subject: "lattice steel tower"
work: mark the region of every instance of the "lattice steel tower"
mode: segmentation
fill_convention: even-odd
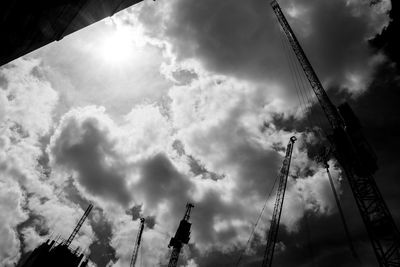
[[[180,222],[179,226],[175,235],[170,241],[168,247],[173,247],[173,248],[168,266],[169,267],[173,267],[177,266],[177,262],[178,262],[180,252],[184,244],[188,244],[188,243],[190,239],[190,232],[191,224],[189,221],[191,209],[195,206],[191,203],[187,203],[186,207],[186,211],[184,216],[182,220]]]
[[[262,267],[270,267],[272,263],[273,256],[276,242],[278,233],[283,204],[289,172],[294,143],[297,140],[295,136],[292,136],[287,146],[285,158],[283,162],[282,167],[279,174],[279,183],[277,191],[276,198],[271,223],[267,239],[267,244],[263,260]]]
[[[132,256],[130,264],[130,267],[134,267],[136,263],[137,258],[140,246],[142,235],[144,228],[145,219],[144,218],[140,218],[140,224],[139,229],[136,240]]]

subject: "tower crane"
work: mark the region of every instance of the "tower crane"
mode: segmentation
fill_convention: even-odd
[[[73,231],[65,243],[66,246],[68,247],[71,243],[75,237],[76,235],[79,231],[82,225],[88,216],[91,211],[94,205],[90,204],[89,205],[82,217],[80,219]]]
[[[190,233],[191,223],[189,222],[191,209],[195,206],[191,203],[187,203],[186,207],[186,211],[184,216],[180,223],[176,233],[174,237],[172,237],[168,246],[169,247],[173,247],[173,248],[168,266],[169,267],[176,267],[181,249],[183,246],[183,244],[188,244],[188,243],[190,239]]]
[[[285,158],[283,162],[282,167],[279,174],[279,183],[277,191],[276,198],[271,223],[267,239],[267,244],[262,264],[262,267],[270,267],[272,263],[273,256],[277,238],[284,199],[289,171],[293,149],[294,144],[296,140],[297,140],[295,136],[292,136],[287,146],[286,151]]]
[[[136,240],[132,256],[130,264],[130,267],[134,267],[136,263],[137,258],[140,246],[142,235],[144,228],[145,219],[144,218],[140,218],[140,224],[139,229]]]
[[[272,8],[305,74],[332,129],[332,134],[328,136],[334,154],[341,166],[347,178],[358,208],[370,239],[374,252],[380,267],[396,267],[400,266],[400,233],[388,208],[378,188],[373,175],[377,169],[377,158],[365,138],[361,130],[361,124],[349,105],[345,103],[336,108],[329,98],[322,85],[311,64],[307,58],[294,33],[284,15],[277,1],[273,0],[271,3]]]

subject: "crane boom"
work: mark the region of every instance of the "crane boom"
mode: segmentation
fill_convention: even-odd
[[[273,0],[271,3],[272,8],[308,80],[333,130],[333,134],[328,137],[333,149],[333,153],[339,162],[347,178],[354,197],[367,231],[378,262],[381,267],[400,267],[400,233],[386,204],[376,184],[373,174],[377,169],[376,157],[362,133],[360,123],[348,104],[343,104],[336,108],[330,100],[305,54],[284,15],[277,1]]]
[[[180,222],[179,226],[175,235],[170,241],[168,247],[173,247],[173,248],[168,266],[169,267],[176,267],[178,262],[180,252],[184,244],[188,244],[188,243],[190,239],[190,233],[191,223],[189,222],[191,210],[194,206],[193,204],[189,203],[187,203],[186,207],[186,211],[184,216],[183,218]]]
[[[145,219],[144,218],[140,218],[140,223],[139,230],[137,236],[135,245],[132,256],[130,264],[130,267],[134,267],[135,266],[138,254],[138,253],[140,246],[142,235],[144,228]]]
[[[80,219],[78,223],[69,237],[65,243],[66,246],[69,246],[75,237],[76,235],[79,231],[82,225],[91,211],[94,205],[90,204],[89,205],[82,217]]]
[[[338,118],[338,113],[335,107],[329,98],[320,81],[297,39],[289,24],[281,10],[279,5],[276,0],[271,2],[271,5],[286,36],[289,41],[294,52],[313,90],[316,95],[318,100],[332,127],[335,128],[340,127],[341,122]]]
[[[276,242],[278,233],[283,204],[286,188],[289,171],[293,149],[293,146],[296,140],[296,136],[292,136],[287,146],[285,158],[281,169],[279,175],[279,181],[273,213],[270,228],[268,234],[267,240],[267,244],[262,265],[262,267],[269,267],[272,265],[272,261]]]

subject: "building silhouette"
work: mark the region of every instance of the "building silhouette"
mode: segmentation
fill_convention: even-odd
[[[62,240],[59,242],[50,239],[43,243],[34,250],[29,255],[26,259],[21,261],[20,267],[50,267],[54,266],[61,267],[85,267],[88,263],[89,259],[86,259],[83,253],[78,249],[80,248],[72,249],[71,244],[74,239],[78,233],[81,227],[87,218],[93,207],[90,203],[85,212],[78,222],[74,229],[72,233],[67,240]]]
[[[24,55],[54,41],[59,41],[64,37],[72,33],[128,7],[142,1],[143,0],[34,0],[5,0],[0,2],[0,41],[1,45],[0,54],[0,66]]]
[[[54,240],[49,240],[43,243],[30,253],[26,260],[21,263],[18,267],[55,267],[53,266],[62,267],[83,267],[87,266],[89,260],[77,247],[74,251],[63,242],[58,243]]]

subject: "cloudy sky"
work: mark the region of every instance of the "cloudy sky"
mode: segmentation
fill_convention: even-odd
[[[95,207],[73,244],[87,250],[92,266],[128,266],[141,216],[147,219],[139,261],[144,266],[166,266],[170,253],[168,243],[184,213],[186,202],[193,202],[191,242],[181,254],[180,266],[236,266],[240,253],[244,253],[239,266],[261,266],[275,195],[267,199],[281,165],[286,145],[293,134],[297,137],[283,211],[274,266],[377,266],[376,261],[347,182],[333,158],[330,170],[339,193],[359,259],[351,256],[324,169],[314,159],[316,149],[321,143],[320,129],[328,130],[317,105],[313,105],[312,92],[304,87],[305,99],[296,89],[291,54],[267,0],[201,0],[148,0],[12,62],[0,68],[0,241],[0,266],[12,266],[47,238],[68,237],[90,201]],[[389,1],[345,0],[280,0],[281,6],[330,96],[337,105],[348,100],[362,121],[365,133],[378,155],[380,168],[375,178],[396,222],[400,226],[400,209],[398,156],[400,111],[398,107],[400,75],[399,58],[393,35],[398,29],[397,7]],[[266,206],[252,238],[248,241],[265,202]]]

